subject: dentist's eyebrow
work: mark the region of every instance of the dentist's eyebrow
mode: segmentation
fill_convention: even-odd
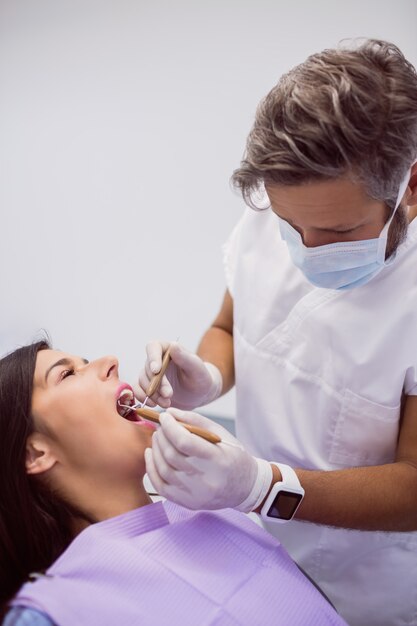
[[[73,360],[66,357],[59,360],[50,366],[47,370],[45,376],[45,384],[52,369],[58,366],[64,365],[68,366],[73,365]],[[84,364],[88,364],[89,362],[88,360],[83,358],[84,359],[81,359]]]
[[[315,227],[315,230],[322,232],[339,232],[341,233],[356,229],[366,224],[367,223],[362,221],[355,224],[349,224],[345,223],[332,226],[324,227]],[[289,217],[285,218],[280,215],[277,211],[273,210],[273,213],[278,217],[286,222],[295,228],[296,228],[295,224]]]

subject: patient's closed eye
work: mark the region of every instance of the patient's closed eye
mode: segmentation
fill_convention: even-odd
[[[74,374],[75,374],[75,372],[74,368],[70,368],[72,369],[67,369],[62,371],[60,375],[60,380],[62,380]]]

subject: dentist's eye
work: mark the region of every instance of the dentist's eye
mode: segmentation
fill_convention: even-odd
[[[348,234],[353,232],[358,229],[355,227],[356,228],[352,228],[347,230],[333,231],[339,234]]]

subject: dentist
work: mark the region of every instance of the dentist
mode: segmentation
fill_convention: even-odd
[[[190,435],[167,413],[146,454],[147,471],[156,488],[168,498],[186,506],[213,508],[232,507],[260,512],[266,527],[277,537],[300,566],[320,585],[350,626],[398,626],[417,623],[417,219],[417,72],[395,45],[380,40],[366,40],[355,46],[318,52],[284,76],[259,105],[243,159],[232,180],[249,206],[225,246],[226,293],[218,316],[202,338],[196,356],[177,344],[171,348],[172,360],[162,386],[152,400],[164,408],[191,409],[209,403],[236,384],[237,403],[236,424],[238,438],[245,448],[215,446]],[[166,342],[153,342],[147,345],[147,360],[139,379],[138,398],[143,399],[151,376],[159,370]],[[194,413],[173,410],[173,415],[216,431],[220,428]]]

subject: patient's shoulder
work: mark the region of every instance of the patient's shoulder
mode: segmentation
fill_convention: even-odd
[[[54,626],[54,623],[44,614],[34,609],[30,608],[16,606],[10,609],[5,618],[1,626]]]

